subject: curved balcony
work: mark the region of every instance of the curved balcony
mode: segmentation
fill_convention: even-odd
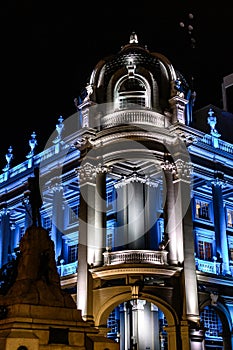
[[[115,251],[111,252],[107,251],[103,253],[104,259],[104,264],[105,266],[128,263],[129,264],[135,264],[144,263],[160,265],[167,265],[167,256],[168,252],[164,250],[160,251],[146,250],[125,250],[123,251]]]
[[[121,125],[128,125],[133,124],[133,125],[137,124],[150,125],[158,127],[162,127],[161,128],[165,126],[165,117],[159,113],[151,110],[130,110],[126,109],[128,110],[122,110],[106,115],[105,116],[101,118],[101,124],[103,128],[106,128]]]

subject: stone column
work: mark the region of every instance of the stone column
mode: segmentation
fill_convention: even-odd
[[[77,308],[82,311],[82,316],[84,320],[93,323],[93,311],[92,299],[89,293],[93,287],[90,285],[91,277],[88,270],[93,261],[93,247],[89,246],[92,244],[95,226],[95,169],[93,165],[87,162],[79,168],[78,167],[77,172],[79,176],[80,190],[79,221],[79,231],[78,254],[78,266],[77,289]]]
[[[108,170],[107,168],[99,165],[96,169],[96,177],[95,200],[95,236],[94,247],[95,251],[93,264],[96,266],[101,266],[103,263],[103,253],[105,249],[106,245],[106,210],[107,212],[106,203],[106,174]]]
[[[61,179],[58,177],[56,177],[51,180],[50,188],[53,194],[52,211],[52,220],[51,239],[52,239],[54,243],[55,255],[55,259],[57,260],[59,256],[60,257],[64,259],[62,255],[62,230],[64,227],[64,219],[63,198],[63,187],[61,183]]]
[[[145,335],[144,337],[145,332],[142,326],[144,323],[144,307],[147,301],[143,300],[135,299],[131,301],[130,302],[132,306],[132,324],[133,328],[132,339],[132,348],[136,350],[137,349],[144,349],[146,348],[145,339]]]
[[[10,240],[11,234],[10,223],[10,219],[9,212],[7,208],[8,207],[3,207],[0,211],[1,222],[0,225],[0,230],[1,236],[0,234],[1,239],[0,250],[1,248],[0,255],[0,267],[8,262],[8,250],[10,247]]]
[[[117,215],[116,224],[116,233],[114,239],[114,245],[113,250],[120,250],[127,249],[126,246],[128,241],[127,239],[128,235],[128,231],[127,216],[128,218],[127,209],[127,201],[128,203],[127,194],[127,189],[126,184],[123,179],[121,181],[115,184],[116,194],[116,217]]]
[[[230,274],[229,265],[229,255],[227,239],[226,228],[226,221],[224,207],[223,197],[222,193],[222,189],[225,185],[223,180],[218,176],[223,174],[216,174],[216,178],[211,182],[212,186],[213,201],[214,217],[214,225],[215,231],[216,245],[217,261],[222,261],[222,272],[225,276],[225,274]]]
[[[204,340],[204,330],[200,328],[195,326],[194,324],[192,325],[187,321],[181,321],[180,329],[181,335],[181,348],[179,347],[176,349],[189,350],[203,350],[205,349]]]
[[[160,347],[160,342],[161,336],[159,330],[160,332],[159,317],[159,310],[157,306],[151,303],[150,306],[151,322],[148,326],[151,338],[150,346],[148,346],[152,349],[159,349]],[[163,349],[162,347],[161,345],[161,349]]]
[[[105,187],[106,186],[105,179],[106,168],[99,166],[95,166],[89,162],[85,162],[76,170],[79,176],[80,188],[79,223],[78,263],[77,294],[77,306],[82,312],[83,319],[90,322],[93,322],[92,285],[92,279],[88,269],[94,266],[100,266],[102,263],[102,255],[105,245],[105,216],[106,212]]]
[[[191,340],[190,347],[191,350],[202,349],[204,338],[204,334],[202,329],[200,329],[200,320],[198,300],[197,280],[196,275],[193,232],[191,198],[191,174],[192,168],[190,163],[182,159],[178,159],[175,161],[176,169],[176,178],[174,181],[176,202],[180,205],[176,205],[176,226],[178,229],[178,243],[181,247],[183,241],[183,248],[178,257],[179,258],[183,256],[183,270],[181,274],[181,281],[184,292],[183,303],[183,323],[188,322],[189,328],[189,340]],[[181,328],[181,336],[183,345],[182,348],[184,350],[188,349],[187,344],[187,333],[182,332],[183,326]]]
[[[146,234],[145,249],[154,250],[158,250],[158,246],[162,239],[161,235],[161,231],[158,225],[158,220],[162,210],[161,199],[161,190],[159,181],[153,181],[149,179],[144,186],[145,205],[144,209],[145,213],[145,228],[144,230]]]
[[[166,191],[165,196],[164,219],[164,233],[166,241],[169,241],[168,247],[169,253],[169,263],[173,265],[177,265],[178,261],[182,261],[183,257],[179,250],[178,246],[180,241],[176,228],[176,206],[180,204],[175,201],[179,198],[175,198],[173,179],[173,175],[175,170],[175,165],[167,160],[163,163],[162,167],[164,171],[165,178],[165,182],[164,191]],[[180,226],[178,222],[178,226],[180,230]],[[179,260],[178,258],[179,255]]]
[[[127,184],[128,196],[128,249],[145,249],[145,212],[144,189],[144,184],[138,179]]]
[[[127,333],[128,329],[128,324],[127,311],[126,304],[125,302],[120,305],[120,349],[127,349],[131,346],[128,343]]]

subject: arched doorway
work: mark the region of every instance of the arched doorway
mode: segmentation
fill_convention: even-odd
[[[169,304],[157,296],[145,293],[141,293],[140,298],[133,298],[130,291],[126,292],[125,288],[118,286],[104,295],[101,291],[102,300],[99,293],[100,289],[96,290],[95,296],[93,304],[94,308],[94,312],[95,326],[100,329],[102,333],[123,344],[119,350],[166,350],[181,350],[181,341],[179,333],[179,320],[177,315],[171,304]],[[126,330],[120,327],[124,327],[124,320],[121,324],[121,319],[125,319],[128,317]],[[131,324],[135,324],[131,334],[128,330]],[[110,334],[112,327],[113,325],[116,330],[115,334]],[[134,343],[137,342],[137,347],[128,347]],[[146,339],[146,337],[151,338],[148,342],[140,339]],[[130,317],[135,319],[130,324]],[[135,338],[130,337],[138,336],[139,340]],[[156,341],[153,341],[153,337],[156,337]]]

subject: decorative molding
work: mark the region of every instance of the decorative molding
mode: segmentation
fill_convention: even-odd
[[[92,181],[96,178],[97,174],[110,172],[112,168],[110,167],[105,166],[100,163],[97,165],[93,165],[93,164],[89,162],[85,162],[84,164],[80,165],[80,167],[75,169],[75,170],[80,182],[91,181]]]
[[[176,174],[175,172],[176,179],[181,179],[181,180],[190,182],[192,175],[193,171],[193,167],[191,162],[186,162],[181,159],[179,159],[175,161],[176,169]]]
[[[136,183],[134,182],[145,184],[149,186],[157,188],[159,184],[159,181],[156,181],[149,177],[150,176],[143,177],[138,174],[135,172],[127,176],[122,176],[119,182],[115,183],[114,185],[115,189],[120,188],[130,183]]]

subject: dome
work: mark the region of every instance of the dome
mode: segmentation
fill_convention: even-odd
[[[132,102],[135,95],[140,102],[140,96],[147,96],[145,103],[145,107],[152,108],[160,112],[169,107],[168,101],[172,96],[172,83],[182,76],[176,72],[168,59],[162,54],[155,52],[150,52],[147,48],[140,45],[136,34],[132,33],[130,37],[129,43],[122,47],[120,51],[114,55],[109,56],[102,59],[98,62],[93,71],[89,83],[93,89],[92,101],[99,103],[113,102],[118,92],[123,97],[127,90],[132,92]],[[138,100],[135,97],[135,102]]]
[[[110,105],[111,113],[115,113],[127,109],[145,109],[161,115],[168,113],[176,113],[176,102],[173,98],[179,96],[182,100],[182,110],[192,95],[188,84],[182,74],[175,70],[167,57],[160,53],[154,52],[150,52],[148,48],[139,44],[136,33],[132,33],[130,37],[129,43],[121,47],[120,51],[115,54],[107,56],[99,61],[96,65],[91,74],[89,82],[86,88],[87,94],[83,101],[90,101],[94,104],[101,105],[105,104]],[[177,118],[184,121],[185,117]],[[123,122],[122,118],[117,120]],[[190,119],[189,116],[186,120]]]

